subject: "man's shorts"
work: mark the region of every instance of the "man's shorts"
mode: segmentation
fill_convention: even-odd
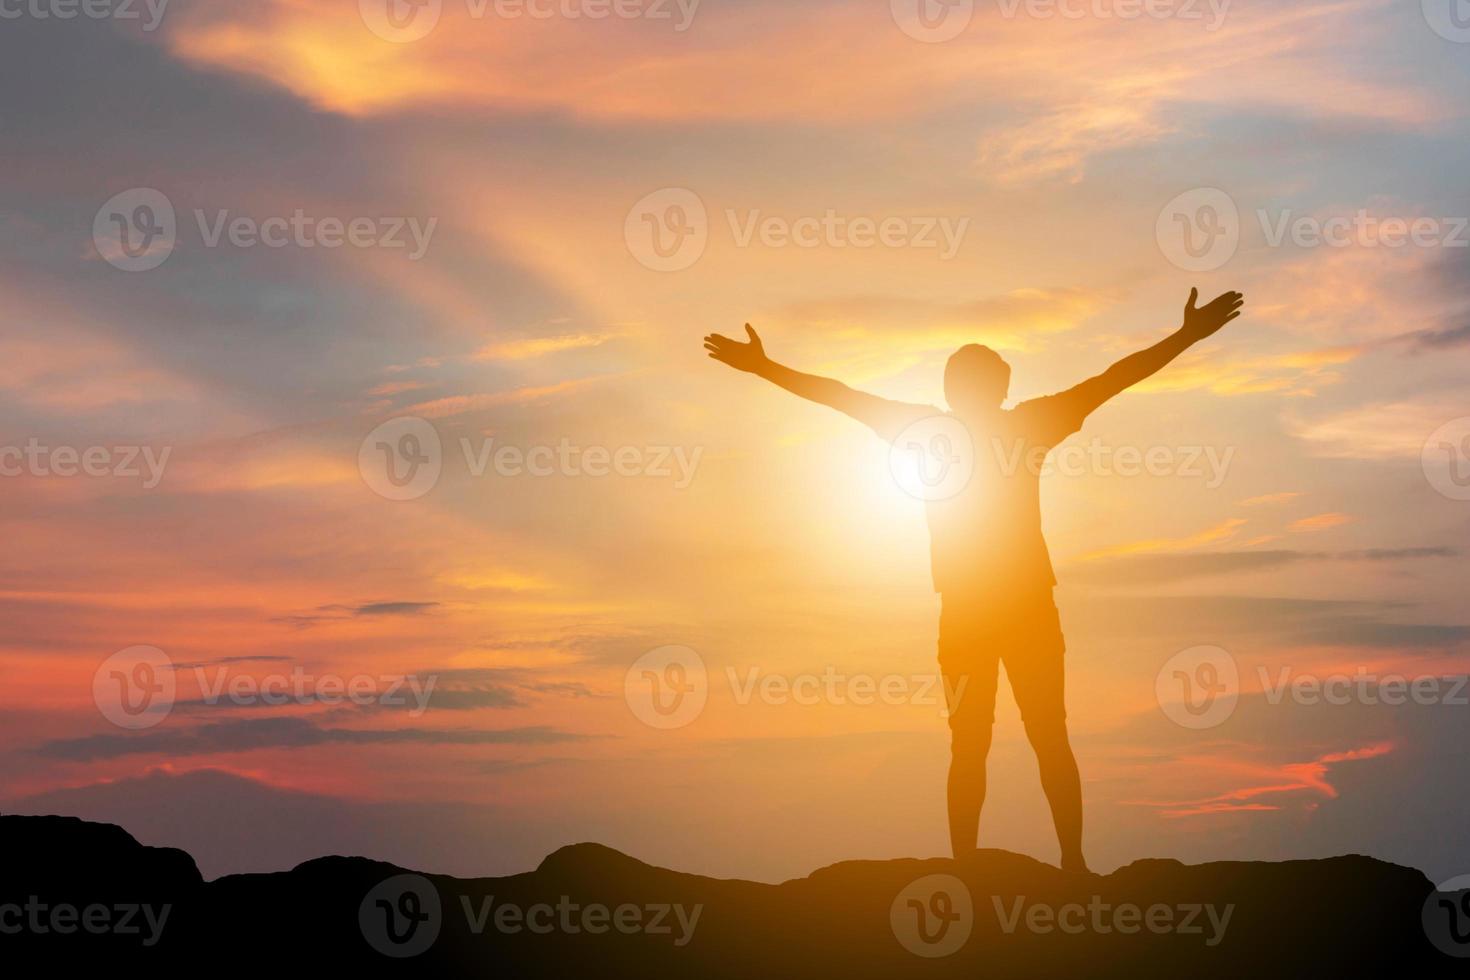
[[[1003,663],[1023,720],[1032,724],[1065,722],[1064,675],[1065,643],[1051,589],[1020,599],[999,600],[946,593],[942,596],[938,652],[950,710],[949,723],[955,744],[975,739],[987,739],[993,724],[999,665]]]

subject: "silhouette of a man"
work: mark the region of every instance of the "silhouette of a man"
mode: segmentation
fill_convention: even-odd
[[[934,587],[941,597],[938,657],[949,693],[952,752],[947,792],[951,846],[956,858],[975,850],[986,785],[986,759],[990,747],[999,665],[1003,662],[1034,751],[1057,832],[1063,869],[1084,872],[1080,778],[1066,730],[1063,671],[1065,645],[1052,592],[1056,581],[1042,532],[1039,502],[1040,463],[1049,450],[1079,428],[1090,413],[1117,394],[1157,372],[1190,347],[1238,316],[1244,300],[1239,292],[1226,293],[1197,309],[1198,291],[1192,289],[1180,329],[1153,346],[1122,359],[1102,374],[1063,392],[1005,408],[1011,367],[989,347],[969,343],[950,356],[943,377],[949,416],[967,429],[974,450],[971,476],[961,491],[927,505]],[[855,390],[835,380],[801,373],[769,359],[756,332],[747,324],[748,343],[713,334],[704,339],[710,357],[858,419],[891,443],[916,422],[942,413],[933,406],[893,401]]]

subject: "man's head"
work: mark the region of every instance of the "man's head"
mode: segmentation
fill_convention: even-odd
[[[977,344],[967,344],[956,351],[948,360],[944,374],[944,388],[946,399],[951,409],[960,415],[994,411],[1000,407],[1007,395],[1011,371],[1010,367],[993,349]]]

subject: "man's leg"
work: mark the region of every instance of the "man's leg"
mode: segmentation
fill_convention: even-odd
[[[986,793],[986,762],[991,743],[998,672],[998,660],[993,651],[977,649],[978,638],[969,626],[970,618],[955,600],[946,597],[940,623],[939,650],[951,732],[951,759],[947,783],[947,805],[952,855],[959,858],[977,849],[980,816]]]
[[[1037,757],[1041,782],[1051,810],[1061,851],[1061,867],[1065,870],[1087,872],[1082,846],[1083,821],[1080,776],[1067,734],[1064,689],[1064,667],[1065,645],[1055,607],[1048,596],[1027,623],[1024,638],[1008,649],[1016,652],[1005,657],[1006,670],[1021,714],[1028,739]]]
[[[1027,721],[1025,725],[1028,738],[1037,756],[1042,786],[1049,803],[1061,849],[1061,867],[1066,870],[1087,872],[1082,849],[1082,804],[1079,772],[1068,738],[1064,719],[1039,722]]]
[[[975,850],[978,844],[979,820],[986,793],[986,763],[991,741],[990,726],[976,726],[974,731],[952,728],[951,760],[947,783],[947,801],[950,839],[953,857],[959,858]]]

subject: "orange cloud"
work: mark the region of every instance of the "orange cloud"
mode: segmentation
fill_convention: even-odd
[[[1315,455],[1332,458],[1373,460],[1419,458],[1426,439],[1445,423],[1465,414],[1463,401],[1450,398],[1365,404],[1311,419],[1289,418],[1286,425],[1295,437],[1307,442]]]
[[[1135,801],[1135,805],[1160,808],[1164,816],[1177,818],[1231,812],[1269,811],[1281,809],[1280,805],[1259,801],[1259,797],[1306,794],[1335,798],[1340,794],[1327,778],[1331,766],[1339,763],[1381,757],[1393,751],[1393,742],[1378,742],[1359,748],[1325,754],[1306,762],[1286,764],[1278,767],[1262,767],[1257,770],[1266,780],[1205,798],[1179,801]],[[1221,768],[1219,760],[1196,760],[1190,763]],[[1240,764],[1230,763],[1223,766],[1232,771],[1242,768]]]
[[[569,380],[548,385],[525,387],[507,391],[451,396],[410,406],[403,410],[403,414],[417,415],[426,418],[443,418],[502,405],[537,401],[580,388],[607,376],[599,376]]]
[[[1165,539],[1150,539],[1128,543],[1083,555],[1079,560],[1093,560],[1103,558],[1146,553],[1186,551],[1204,545],[1213,543],[1233,537],[1241,526],[1248,522],[1242,518],[1232,518],[1185,538]]]
[[[1333,528],[1353,522],[1356,518],[1347,514],[1330,512],[1299,519],[1288,525],[1288,531],[1300,533],[1311,532]]]
[[[1218,30],[1208,31],[1197,21],[1005,18],[1000,10],[980,10],[967,31],[949,43],[925,46],[920,54],[880,7],[831,3],[805,10],[771,4],[707,5],[686,31],[671,21],[474,18],[465,4],[447,4],[435,30],[413,43],[387,43],[367,29],[354,4],[328,5],[302,0],[260,0],[246,8],[219,0],[202,1],[173,19],[167,43],[176,55],[190,62],[268,79],[321,108],[356,116],[448,105],[563,113],[600,120],[865,120],[904,117],[959,102],[990,101],[999,92],[1025,113],[979,138],[977,155],[982,174],[1001,182],[1077,176],[1088,157],[1190,128],[1179,104],[1253,105],[1311,116],[1363,119],[1390,126],[1421,126],[1449,113],[1438,93],[1413,90],[1393,78],[1373,79],[1343,54],[1375,39],[1373,16],[1392,7],[1388,0],[1354,0],[1283,9],[1264,2],[1233,11]]]
[[[614,334],[575,334],[521,339],[490,344],[479,349],[474,355],[474,360],[521,360],[569,350],[596,347],[616,338]]]
[[[1206,390],[1218,395],[1244,395],[1274,392],[1301,395],[1311,395],[1319,385],[1336,383],[1341,376],[1327,368],[1354,360],[1365,349],[1357,347],[1334,347],[1247,358],[1221,357],[1218,350],[1188,353],[1168,369],[1138,385],[1136,390],[1159,392]]]
[[[1303,492],[1282,492],[1257,496],[1240,501],[1240,506],[1256,506],[1279,503],[1302,496]]]

